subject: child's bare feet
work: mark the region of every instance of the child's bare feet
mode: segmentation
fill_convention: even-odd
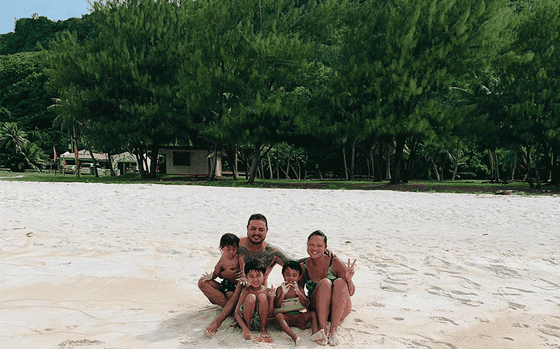
[[[250,340],[252,339],[251,332],[249,331],[243,331],[243,338],[246,340]]]

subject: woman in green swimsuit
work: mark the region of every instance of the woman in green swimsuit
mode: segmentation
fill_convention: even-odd
[[[351,266],[349,259],[347,267],[338,258],[325,254],[327,246],[327,238],[325,234],[319,230],[312,233],[308,238],[307,247],[307,251],[310,257],[303,261],[302,265],[304,269],[304,281],[308,296],[310,300],[310,309],[315,310],[317,314],[320,329],[323,329],[328,335],[324,342],[319,344],[327,345],[327,343],[334,346],[339,344],[336,332],[339,325],[349,314],[352,306],[350,297],[355,293],[355,287],[352,280],[354,273],[354,262]],[[331,324],[330,331],[327,331],[327,322],[330,318]]]

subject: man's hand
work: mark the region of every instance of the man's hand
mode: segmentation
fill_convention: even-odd
[[[231,267],[222,271],[220,274],[221,279],[235,280],[241,277],[242,275],[240,269]]]

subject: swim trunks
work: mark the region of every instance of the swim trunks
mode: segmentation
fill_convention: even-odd
[[[219,282],[219,290],[224,294],[231,291],[231,292],[235,292],[237,285],[237,283],[235,283],[229,280],[225,279],[224,278],[220,284]]]
[[[249,325],[249,329],[253,331],[257,331],[260,330],[261,319],[257,309],[254,310],[253,316]],[[241,305],[239,311],[242,318],[243,318],[243,305]]]

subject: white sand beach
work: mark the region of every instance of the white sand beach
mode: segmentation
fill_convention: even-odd
[[[207,340],[202,331],[221,309],[209,303],[196,285],[203,272],[211,272],[220,255],[218,245],[221,234],[228,232],[244,237],[247,220],[252,213],[263,213],[269,220],[268,242],[299,258],[306,256],[306,238],[313,230],[320,229],[328,235],[328,246],[342,261],[357,259],[352,312],[339,328],[340,348],[432,348],[437,349],[560,348],[560,196],[446,194],[379,191],[257,189],[167,185],[66,184],[0,181],[0,348],[92,348],[290,348],[295,346],[288,336],[271,326],[272,344],[245,341],[233,318],[227,319],[213,338]],[[295,330],[303,339],[298,348],[322,348],[309,340],[310,331]],[[280,267],[274,268],[269,283],[277,286],[281,282]]]

